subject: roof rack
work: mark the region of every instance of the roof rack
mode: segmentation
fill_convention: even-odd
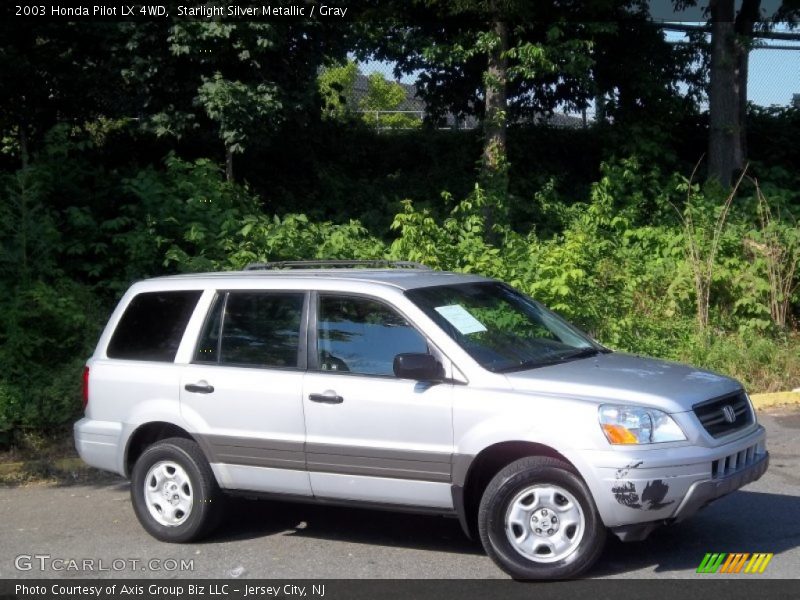
[[[431,268],[418,262],[410,261],[368,260],[298,260],[296,261],[283,261],[252,263],[247,265],[244,269],[245,271],[262,270],[295,269],[317,268],[321,267],[328,268],[364,267],[381,268],[412,269],[431,270]]]

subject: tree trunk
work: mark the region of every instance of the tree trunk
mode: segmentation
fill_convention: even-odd
[[[736,39],[734,28],[734,0],[710,0],[712,24],[712,46],[709,100],[710,125],[709,146],[709,179],[717,179],[725,188],[730,187],[734,171],[741,169],[743,165],[740,125],[739,90],[737,74],[738,58]]]
[[[487,243],[494,244],[499,242],[495,227],[496,222],[506,220],[506,201],[508,194],[508,165],[506,156],[507,122],[507,71],[508,29],[505,22],[498,20],[494,23],[494,31],[499,39],[490,51],[487,58],[487,70],[484,76],[485,100],[484,135],[484,146],[481,164],[481,180],[487,198],[483,211]]]
[[[491,179],[498,175],[505,176],[506,149],[507,107],[506,87],[507,83],[507,60],[505,55],[508,49],[508,31],[506,23],[499,21],[494,24],[494,31],[499,38],[499,43],[494,46],[488,56],[488,63],[485,78],[485,96],[484,145],[482,166],[485,176]]]
[[[233,158],[233,153],[231,149],[226,147],[226,180],[231,183],[234,181]]]
[[[759,20],[761,0],[744,0],[735,21],[737,56],[738,100],[740,139],[741,153],[744,162],[748,155],[746,134],[748,93],[747,89],[749,70],[749,54],[755,23]]]

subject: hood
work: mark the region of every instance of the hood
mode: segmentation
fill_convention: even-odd
[[[683,364],[621,353],[612,352],[529,370],[506,374],[511,386],[517,390],[584,399],[601,403],[632,404],[645,405],[671,413],[689,411],[696,403],[737,391],[743,386],[734,379]]]

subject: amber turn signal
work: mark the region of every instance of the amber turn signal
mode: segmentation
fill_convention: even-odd
[[[605,434],[610,443],[615,444],[637,444],[638,442],[637,438],[627,429],[623,426],[611,424],[602,424],[602,427]]]

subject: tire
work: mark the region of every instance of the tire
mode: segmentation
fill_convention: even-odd
[[[174,543],[190,542],[200,539],[212,531],[219,521],[223,496],[209,465],[200,448],[194,441],[182,438],[169,438],[149,446],[136,461],[131,475],[131,497],[136,516],[146,531],[158,540]]]
[[[549,457],[525,457],[512,463],[496,474],[484,491],[478,513],[478,524],[481,541],[488,555],[506,572],[516,579],[566,579],[576,577],[590,568],[600,555],[604,547],[606,532],[587,486],[568,464]]]

